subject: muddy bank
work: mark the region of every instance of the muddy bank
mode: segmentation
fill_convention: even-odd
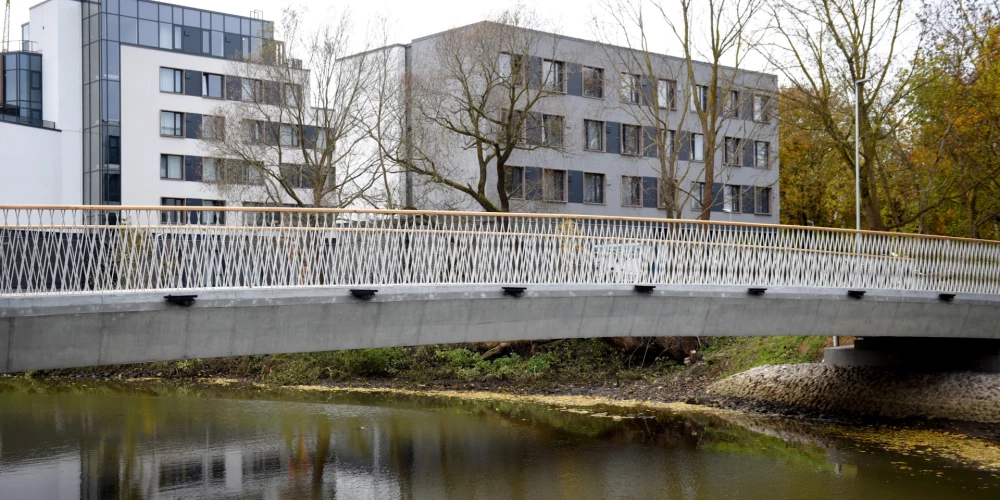
[[[987,374],[964,372],[938,373],[909,373],[863,367],[847,367],[818,364],[798,364],[794,365],[764,365],[714,382],[706,388],[706,395],[725,398],[728,406],[740,406],[751,410],[783,413],[794,412],[815,415],[868,417],[902,419],[945,419],[993,424],[1000,423],[1000,374]]]

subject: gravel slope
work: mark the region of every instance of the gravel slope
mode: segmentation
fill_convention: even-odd
[[[1000,374],[987,374],[964,372],[938,373],[903,373],[864,367],[848,367],[817,364],[796,364],[792,365],[768,365],[755,368],[715,382],[708,387],[709,394],[825,414],[901,418],[947,419],[989,423],[1000,423]]]

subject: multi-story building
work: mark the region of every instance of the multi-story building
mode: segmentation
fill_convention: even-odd
[[[507,188],[515,211],[625,216],[665,217],[661,191],[664,170],[654,147],[655,119],[678,147],[673,169],[680,218],[693,218],[700,215],[705,171],[706,145],[696,106],[706,109],[712,68],[708,63],[694,62],[692,82],[684,59],[646,53],[556,34],[531,31],[520,45],[532,51],[524,55],[507,53],[499,46],[494,54],[483,54],[478,41],[454,35],[488,28],[487,21],[424,37],[385,49],[402,51],[407,82],[425,82],[445,93],[450,83],[439,75],[455,69],[442,70],[442,54],[455,52],[442,44],[474,46],[468,52],[482,57],[496,57],[500,71],[528,73],[522,77],[525,85],[547,85],[554,91],[537,101],[530,110],[538,124],[534,145],[553,146],[515,150],[506,164]],[[717,129],[711,207],[712,219],[778,224],[779,214],[776,101],[777,83],[775,75],[722,67],[717,101],[727,108],[713,126]],[[407,194],[417,208],[457,208],[475,210],[480,207],[468,196],[415,175],[406,176]],[[453,174],[460,184],[476,185],[480,169],[472,141],[443,129],[427,136],[440,136],[460,146],[452,149],[449,163],[462,166]],[[422,109],[408,109],[405,115],[419,129]],[[489,169],[488,188],[496,199],[496,169]],[[512,62],[526,56],[527,62]],[[487,64],[479,71],[491,71]],[[488,43],[505,44],[494,39]]]
[[[138,0],[49,0],[30,8],[30,22],[22,26],[22,39],[2,55],[0,142],[1,204],[207,206],[290,202],[286,199],[263,200],[218,188],[223,156],[205,145],[210,130],[234,128],[218,115],[227,103],[280,93],[287,82],[250,80],[238,65],[250,66],[241,60],[283,45],[273,37],[273,23],[256,16],[246,17]],[[650,124],[642,118],[645,110],[655,109],[677,143],[674,168],[679,217],[696,218],[703,198],[705,143],[694,104],[706,100],[704,89],[712,70],[708,64],[694,63],[694,82],[689,84],[684,60],[649,53],[654,75],[621,63],[628,50],[550,33],[533,32],[532,53],[522,66],[525,82],[541,82],[554,90],[530,110],[537,117],[539,137],[526,137],[555,147],[514,151],[506,165],[512,210],[597,215],[664,217],[662,164],[649,143]],[[748,222],[778,223],[777,124],[768,102],[776,93],[775,75],[722,68],[731,109],[719,122],[711,209],[714,219]],[[405,205],[420,208],[480,209],[468,196],[410,174],[388,183],[407,193]],[[449,34],[487,24],[479,23],[388,48],[401,53],[399,70],[415,80],[440,73],[438,44]],[[306,124],[283,126],[275,145],[289,139],[291,148],[312,142],[319,148],[321,119]],[[470,174],[479,169],[473,151],[444,132],[441,141],[454,143],[446,162]],[[513,68],[514,55],[499,51],[488,56]],[[652,87],[672,96],[659,104],[650,98]],[[408,120],[420,121],[420,112],[406,108]],[[496,173],[485,183],[496,197]],[[300,178],[297,186],[306,191],[308,183]],[[221,223],[210,216],[197,222]],[[243,183],[254,185],[252,174]]]
[[[257,16],[245,17],[154,2],[131,0],[49,0],[31,7],[29,21],[22,28],[23,41],[11,45],[12,51],[2,54],[2,116],[0,120],[0,168],[6,181],[0,184],[0,202],[7,204],[92,205],[224,205],[217,189],[201,180],[214,174],[207,168],[199,133],[203,121],[225,101],[242,99],[240,82],[229,75],[239,54],[253,55],[274,42],[273,23]]]

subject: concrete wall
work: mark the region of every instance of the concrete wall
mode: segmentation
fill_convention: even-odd
[[[320,288],[189,291],[199,297],[190,309],[165,303],[164,292],[60,295],[0,298],[0,372],[193,358],[449,343],[618,336],[651,336],[840,335],[973,338],[1000,339],[1000,297],[961,295],[952,302],[942,302],[933,293],[871,291],[861,300],[847,298],[846,290],[773,287],[763,296],[749,296],[745,287],[660,286],[652,295],[639,294],[626,286],[531,286],[523,298],[505,297],[498,286],[451,286],[421,287],[382,287],[375,299],[366,302],[353,298],[345,287]]]

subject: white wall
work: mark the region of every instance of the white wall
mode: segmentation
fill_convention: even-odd
[[[43,204],[48,205],[65,204],[61,196],[63,161],[60,154],[62,135],[59,131],[4,122],[0,121],[0,150],[4,151],[0,157],[0,195],[0,204]]]
[[[43,119],[54,122],[61,131],[57,142],[51,145],[55,149],[61,149],[60,175],[57,181],[58,199],[51,203],[78,204],[82,203],[82,121],[81,84],[82,80],[81,37],[81,7],[79,2],[72,0],[50,0],[30,8],[30,35],[41,51],[43,68]],[[7,145],[7,138],[0,136],[0,145]]]
[[[200,140],[160,136],[160,110],[208,115],[225,102],[215,99],[159,92],[159,72],[161,67],[225,74],[229,73],[230,61],[146,48],[122,45],[121,49],[122,149],[122,205],[160,205],[160,197],[214,199],[223,199],[212,186],[198,182],[178,180],[165,180],[160,178],[160,154],[207,156]]]

